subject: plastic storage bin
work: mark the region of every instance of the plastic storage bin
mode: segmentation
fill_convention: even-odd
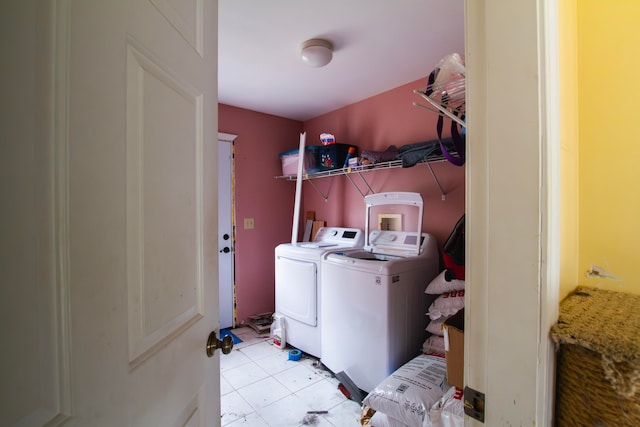
[[[309,173],[324,171],[343,168],[348,151],[350,147],[354,147],[356,152],[352,154],[353,157],[357,156],[358,147],[357,146],[346,144],[335,143],[335,144],[320,146],[312,146],[308,148],[313,148],[316,156],[315,165],[309,168]]]
[[[279,154],[282,164],[282,176],[292,176],[297,174],[299,154],[299,149],[288,150]],[[310,146],[305,148],[303,169],[303,173],[308,173],[312,171],[317,170],[317,166],[316,162],[318,157],[317,152],[318,147],[314,146]]]

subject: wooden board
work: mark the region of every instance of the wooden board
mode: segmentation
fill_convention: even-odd
[[[317,220],[319,221],[313,221],[311,233],[311,241],[314,241],[317,233],[320,228],[325,226],[325,221],[321,221]]]
[[[313,221],[315,220],[315,211],[309,211],[307,212],[306,213],[306,219],[304,232],[302,241],[304,242],[308,242],[314,240],[311,238],[312,232]]]

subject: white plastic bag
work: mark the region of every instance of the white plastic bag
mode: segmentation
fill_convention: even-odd
[[[430,320],[425,330],[430,333],[434,335],[440,336],[444,336],[444,332],[442,329],[442,324],[451,316],[444,316],[434,320]]]
[[[431,320],[435,320],[442,317],[454,315],[464,307],[465,297],[464,299],[465,292],[463,289],[458,291],[453,291],[440,295],[430,306],[427,313]]]
[[[381,412],[377,411],[372,417],[370,421],[370,425],[374,427],[410,427],[400,421],[394,419]]]
[[[446,362],[444,356],[421,354],[399,368],[377,386],[365,397],[363,404],[409,426],[422,426],[429,410],[450,386],[445,382],[446,370]]]
[[[433,406],[429,412],[429,419],[432,427],[464,427],[464,415],[463,390],[455,387],[451,387]]]
[[[437,335],[432,335],[427,338],[423,344],[422,349],[423,353],[434,353],[439,354],[444,356],[445,352],[444,337]]]
[[[433,78],[433,82],[428,85],[426,92],[429,97],[446,106],[454,110],[459,110],[464,106],[466,97],[465,93],[466,89],[465,82],[465,67],[461,57],[456,53],[452,53],[440,60],[432,72]]]
[[[428,285],[425,290],[425,294],[437,294],[437,295],[453,291],[464,290],[465,288],[465,281],[455,279],[447,280],[447,270],[442,270],[440,274],[433,279]]]

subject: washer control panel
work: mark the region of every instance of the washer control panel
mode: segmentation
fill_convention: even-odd
[[[418,239],[418,233],[414,232],[383,230],[375,230],[370,233],[369,240],[369,246],[364,249],[376,253],[381,253],[402,256],[407,256],[416,255]],[[422,252],[426,236],[423,232],[420,236],[420,252]]]

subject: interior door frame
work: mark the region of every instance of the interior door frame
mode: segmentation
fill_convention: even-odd
[[[220,178],[223,169],[219,169],[218,175],[219,191],[218,205],[219,213],[219,222],[224,220],[220,212],[221,203],[220,196],[221,192],[220,185],[225,182],[229,182],[229,186],[228,190],[230,194],[230,205],[229,220],[230,240],[227,245],[231,248],[230,256],[226,256],[221,250],[223,244],[220,239],[220,226],[217,235],[219,250],[219,286],[220,326],[227,327],[223,318],[223,304],[230,305],[231,315],[231,328],[236,326],[235,306],[235,214],[234,155],[234,146],[237,135],[222,132],[218,132],[218,145],[221,143],[230,143],[231,149],[228,180]],[[230,263],[223,268],[223,264],[228,261]],[[230,283],[224,283],[228,281],[227,276],[230,275]],[[218,159],[219,164],[222,159]]]
[[[555,354],[548,336],[549,328],[557,319],[559,301],[560,239],[560,145],[559,140],[557,0],[530,0],[518,2],[487,0],[465,0],[467,107],[467,121],[470,131],[467,135],[466,191],[467,217],[467,283],[465,321],[465,386],[485,393],[485,423],[466,417],[465,426],[502,425],[552,425]]]

